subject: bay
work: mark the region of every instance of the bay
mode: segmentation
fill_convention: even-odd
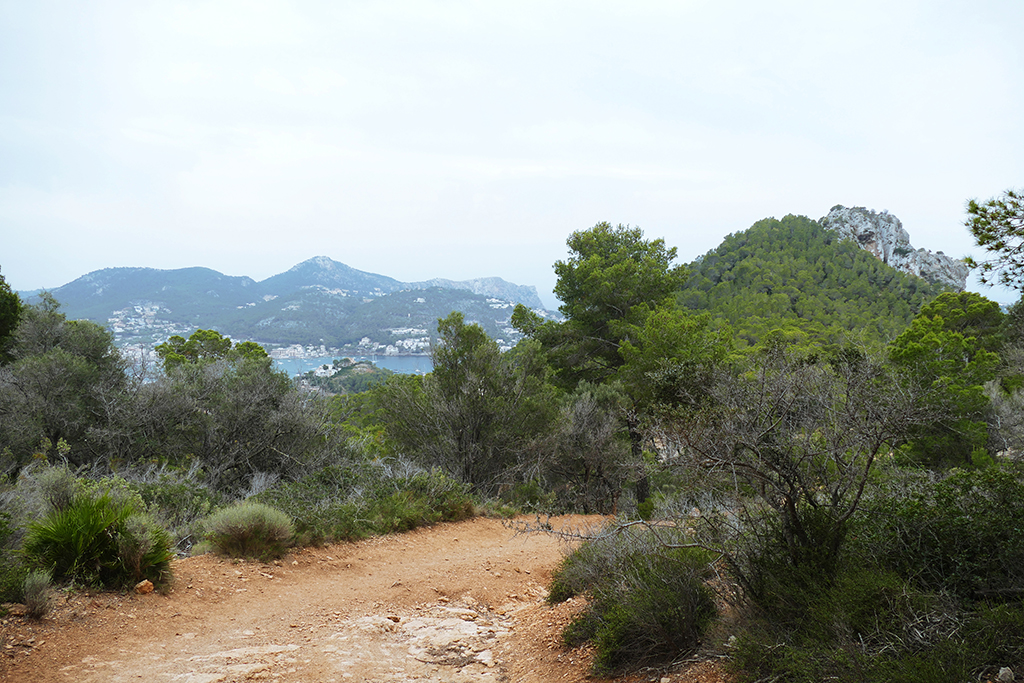
[[[387,369],[400,374],[425,374],[432,371],[432,363],[429,356],[387,356],[380,355],[370,357],[358,356],[350,358],[356,361],[368,360],[374,363],[377,367]],[[337,357],[333,356],[324,356],[322,357],[274,359],[275,368],[286,372],[289,376],[294,377],[315,369],[324,365],[330,366]]]

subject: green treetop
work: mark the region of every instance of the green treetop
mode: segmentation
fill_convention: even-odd
[[[186,363],[200,363],[221,360],[245,360],[264,361],[269,367],[269,356],[263,347],[256,343],[249,341],[232,344],[231,339],[214,330],[197,329],[187,340],[178,335],[171,336],[167,342],[156,346],[155,350],[163,361],[165,371],[169,371]]]
[[[8,354],[8,346],[18,325],[21,315],[22,303],[17,293],[12,291],[5,279],[0,274],[0,365],[12,360]]]
[[[602,222],[589,229],[575,232],[567,240],[570,257],[553,265],[558,278],[554,292],[563,303],[560,309],[566,319],[563,323],[543,322],[520,305],[513,317],[513,325],[528,336],[538,339],[550,354],[562,381],[571,388],[581,381],[600,382],[610,378],[625,361],[618,350],[632,327],[641,326],[648,315],[677,291],[687,279],[684,266],[672,264],[676,257],[676,248],[666,248],[663,239],[645,240],[641,229]]]
[[[913,430],[912,438],[903,451],[913,462],[933,467],[970,465],[983,451],[989,436],[984,418],[989,404],[983,385],[995,378],[1000,359],[996,352],[1000,347],[1002,338],[1000,332],[1003,315],[996,304],[977,294],[964,292],[957,294],[945,293],[924,307],[908,328],[890,345],[890,357],[896,365],[907,369],[924,392],[924,400],[932,409],[934,420]]]
[[[994,254],[993,258],[980,263],[968,258],[969,265],[979,268],[981,281],[987,284],[996,283],[1020,290],[1024,289],[1024,192],[1009,189],[1001,197],[993,198],[981,203],[973,199],[968,202],[966,226],[973,236],[977,245],[986,249]]]

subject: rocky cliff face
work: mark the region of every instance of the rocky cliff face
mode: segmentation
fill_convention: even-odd
[[[922,248],[915,250],[910,243],[908,232],[904,229],[899,219],[885,211],[878,213],[862,207],[848,208],[837,204],[821,221],[822,226],[838,233],[842,238],[854,241],[885,263],[901,271],[912,274],[930,281],[947,285],[959,291],[964,291],[970,270],[962,260],[950,258],[941,252],[932,252]]]

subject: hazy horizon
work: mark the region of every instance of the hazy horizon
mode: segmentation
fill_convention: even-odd
[[[536,288],[552,304],[553,262],[566,256],[565,238],[600,221],[633,225],[679,249],[679,262],[689,262],[760,219],[795,214],[821,218],[835,204],[888,211],[900,218],[914,245],[956,257],[978,253],[963,225],[966,200],[993,197],[1022,183],[1024,140],[1018,117],[1024,103],[1024,3],[1014,0],[964,1],[876,0],[854,3],[677,0],[625,3],[328,2],[324,0],[23,2],[0,0],[0,271],[14,290],[53,289],[93,270],[125,266],[170,269],[199,266],[262,280],[319,253],[360,270],[409,281],[495,277]],[[969,287],[1004,302],[1017,294],[973,285]]]

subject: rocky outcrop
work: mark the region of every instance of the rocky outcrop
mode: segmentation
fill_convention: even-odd
[[[886,211],[880,213],[861,207],[848,208],[838,204],[830,210],[829,214],[820,220],[822,226],[839,234],[842,238],[852,240],[881,260],[892,267],[933,282],[943,284],[960,291],[964,291],[970,270],[963,260],[950,258],[941,252],[934,252],[921,248],[915,250],[910,243],[908,232],[904,229],[899,219]]]

